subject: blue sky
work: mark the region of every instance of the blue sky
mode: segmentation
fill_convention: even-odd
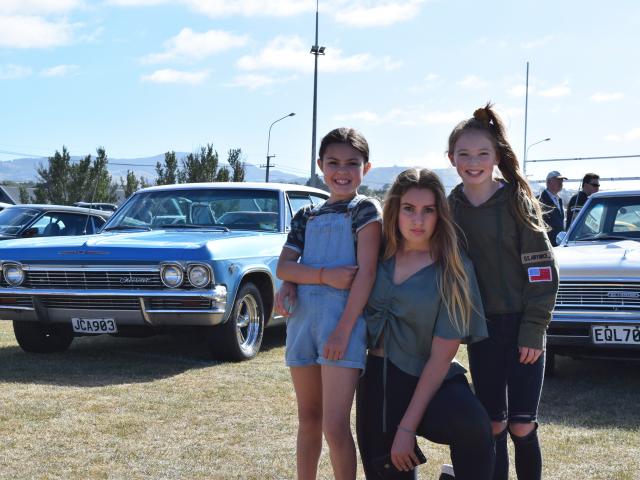
[[[73,155],[84,155],[103,145],[111,158],[145,157],[171,150],[189,152],[211,141],[224,158],[227,149],[241,147],[248,163],[261,164],[265,161],[269,125],[281,116],[296,112],[272,127],[270,148],[277,169],[308,176],[311,159],[313,56],[308,53],[314,41],[315,0],[0,0],[0,151],[48,156],[65,144]],[[529,159],[640,154],[640,63],[637,50],[640,27],[640,3],[630,0],[611,2],[582,1],[362,0],[320,0],[320,42],[327,54],[319,58],[318,139],[335,126],[354,126],[363,132],[370,142],[373,166],[416,165],[438,168],[446,166],[446,139],[452,127],[489,99],[495,102],[507,124],[516,153],[523,154],[526,61],[530,61],[528,133],[527,146],[548,137],[552,139],[529,148]],[[594,170],[605,177],[640,176],[639,158],[557,163],[529,163],[528,174],[539,179],[553,168],[574,179]],[[0,161],[24,156],[0,152]]]

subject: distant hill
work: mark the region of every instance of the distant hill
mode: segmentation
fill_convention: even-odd
[[[143,176],[149,181],[155,181],[156,175],[155,167],[157,162],[164,163],[164,153],[149,157],[126,159],[109,158],[109,171],[114,180],[125,178],[128,170],[133,171],[137,177]],[[24,182],[37,180],[37,169],[39,165],[48,163],[48,158],[21,158],[12,160],[0,162],[0,181],[7,181]],[[296,183],[304,183],[308,179],[274,169],[270,169],[270,180],[275,182]],[[246,164],[246,181],[264,181],[265,175],[265,170],[250,164]],[[176,152],[176,157],[180,160],[186,156],[186,152]],[[72,156],[72,161],[78,161],[82,157]],[[221,163],[226,164],[223,160]]]

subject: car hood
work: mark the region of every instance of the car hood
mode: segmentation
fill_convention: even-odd
[[[584,280],[594,278],[605,280],[626,279],[633,278],[637,281],[640,276],[640,242],[632,240],[610,242],[571,243],[567,246],[560,246],[553,249],[559,266],[561,281],[572,280]]]
[[[275,249],[278,253],[284,242],[284,234],[264,232],[230,231],[194,231],[154,230],[141,232],[105,232],[97,235],[21,239],[0,242],[0,260],[34,261],[41,262],[73,262],[110,263],[114,262],[143,263],[147,261],[192,260],[205,260],[213,258],[254,255],[271,255]]]

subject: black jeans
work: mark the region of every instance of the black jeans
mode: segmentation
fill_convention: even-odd
[[[544,352],[535,363],[526,365],[519,362],[518,337],[521,314],[503,314],[501,315],[489,315],[487,324],[490,338],[471,344],[468,348],[470,368],[475,392],[487,411],[492,421],[503,421],[507,420],[511,423],[524,423],[535,422],[543,383],[545,360]]]
[[[458,375],[443,383],[430,402],[417,429],[417,434],[433,442],[450,445],[451,457],[457,480],[488,480],[492,477],[495,455],[489,418],[481,404],[472,392],[464,375]],[[409,404],[418,381],[417,377],[407,374],[388,361],[386,385],[386,417],[387,432],[383,432],[383,404],[384,400],[383,375],[383,358],[369,355],[366,370],[358,385],[356,404],[356,428],[359,448],[367,480],[377,478],[369,465],[371,460],[390,453],[397,427]],[[394,478],[401,480],[416,478],[415,470],[410,472],[399,472]]]

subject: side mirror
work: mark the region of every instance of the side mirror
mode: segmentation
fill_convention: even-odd
[[[34,227],[33,227],[26,229],[21,236],[25,238],[29,238],[34,237],[38,235],[38,228]]]
[[[566,237],[567,236],[567,232],[566,231],[562,231],[558,233],[556,237],[556,244],[559,245],[561,244]]]

